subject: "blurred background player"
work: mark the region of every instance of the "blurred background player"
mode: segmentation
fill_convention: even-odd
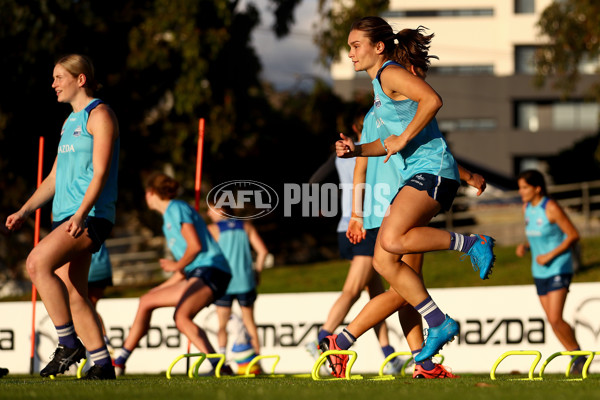
[[[548,196],[544,176],[537,170],[525,170],[518,177],[519,194],[522,198],[525,221],[525,231],[528,242],[517,245],[516,254],[520,257],[525,256],[527,252],[531,251],[531,271],[533,276],[540,302],[556,336],[567,351],[581,350],[572,328],[563,318],[563,311],[573,274],[573,262],[571,249],[579,241],[579,234],[576,228],[559,204]],[[581,373],[586,357],[578,357],[572,367],[572,373]]]
[[[124,372],[126,362],[141,339],[148,331],[152,314],[155,309],[163,307],[175,307],[174,318],[177,329],[186,336],[199,351],[207,354],[215,352],[204,330],[192,321],[196,314],[222,296],[225,292],[231,278],[230,268],[218,245],[209,232],[205,223],[198,213],[186,202],[176,199],[179,189],[179,182],[162,173],[155,173],[149,177],[146,187],[146,201],[149,208],[160,213],[163,217],[163,231],[168,247],[176,260],[160,259],[160,266],[164,271],[173,273],[171,277],[141,297],[136,316],[119,355],[114,362],[118,375]],[[224,366],[221,371],[225,374],[232,374],[229,366]],[[210,357],[210,364],[215,368],[218,360]]]
[[[232,276],[226,291],[225,295],[215,301],[219,324],[218,335],[219,353],[226,354],[228,338],[227,325],[232,313],[232,303],[236,299],[240,306],[243,323],[250,338],[250,342],[255,356],[260,354],[260,344],[254,316],[254,305],[257,298],[257,292],[256,288],[268,254],[268,250],[258,232],[251,222],[232,218],[233,214],[230,210],[212,205],[207,212],[213,223],[207,227],[217,242],[229,264]],[[247,356],[244,360],[238,360],[238,374],[245,374],[244,366],[250,361]],[[255,267],[253,267],[252,250],[256,253],[256,260]],[[256,369],[250,373],[260,373],[260,366],[256,364]]]
[[[356,158],[350,158],[346,159],[337,157],[335,153],[309,178],[309,183],[318,183],[324,181],[333,170],[337,171],[342,192],[342,214],[337,227],[338,244],[341,257],[350,261],[350,267],[341,294],[331,307],[326,320],[319,331],[317,340],[307,343],[307,349],[316,360],[320,354],[318,342],[332,334],[335,330],[344,320],[353,305],[360,297],[362,291],[366,289],[371,299],[385,291],[381,277],[374,269],[372,264],[377,230],[370,230],[366,232],[363,240],[352,243],[346,235],[349,223],[358,216],[352,214],[353,189],[352,189]],[[396,351],[389,342],[388,328],[385,322],[381,322],[373,327],[379,341],[384,358]],[[352,126],[353,137],[360,139],[366,114],[362,111],[354,116]],[[389,373],[398,373],[402,367],[403,361],[395,357],[389,364]]]

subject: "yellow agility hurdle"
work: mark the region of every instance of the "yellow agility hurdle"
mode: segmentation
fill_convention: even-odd
[[[191,353],[183,354],[177,357],[170,365],[166,373],[166,378],[171,380],[171,372],[173,368],[181,359],[193,357],[199,357],[199,359],[189,368],[188,373],[188,377],[191,378],[198,377],[198,371],[200,366],[205,359],[210,358],[219,358],[219,362],[215,368],[215,375],[217,378],[221,378],[220,371],[225,361],[225,355],[217,353],[213,354],[208,354],[199,352],[201,353]]]
[[[82,377],[82,375],[83,369],[87,362],[87,358],[84,358],[81,362],[79,366],[78,367],[77,372],[77,376],[76,374],[77,379],[81,379]]]
[[[514,351],[508,351],[501,355],[496,361],[492,367],[490,374],[490,378],[496,381],[496,377],[495,373],[498,366],[503,360],[509,356],[514,355],[531,355],[536,356],[529,370],[528,378],[522,378],[510,379],[513,380],[539,380],[542,378],[534,378],[534,371],[540,360],[542,356],[540,351],[534,350],[516,350]]]
[[[280,375],[275,375],[274,372],[276,367],[280,360],[280,355],[258,355],[252,359],[248,365],[244,374],[236,377],[241,378],[248,378],[255,377],[256,374],[251,373],[253,366],[263,359],[267,359],[271,358],[275,359],[272,365],[270,374],[261,374],[261,377],[282,377],[286,376],[282,374]]]
[[[581,381],[587,378],[587,372],[595,354],[600,354],[600,352],[586,351],[564,351],[556,352],[546,359],[540,370],[539,375],[540,378],[543,379],[543,375],[547,365],[554,359],[560,356],[572,356],[572,358],[568,364],[566,369],[565,376],[569,379],[571,368],[574,362],[578,358],[582,356],[588,356],[583,368],[581,378],[570,378],[569,380],[577,381]]]
[[[338,378],[320,378],[319,371],[321,367],[327,359],[327,355],[348,355],[349,359],[348,363],[346,367],[346,374],[345,378],[340,378],[345,380],[354,379],[362,379],[362,376],[358,375],[352,376],[351,374],[351,370],[357,358],[357,352],[350,350],[328,350],[321,354],[313,366],[311,373],[312,380],[323,380],[327,381],[334,380],[338,380]]]

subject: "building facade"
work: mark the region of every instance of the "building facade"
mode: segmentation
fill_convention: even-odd
[[[522,169],[532,167],[544,168],[544,159],[570,148],[575,143],[598,132],[600,107],[597,102],[584,101],[586,89],[598,79],[596,61],[581,65],[582,79],[568,100],[561,99],[561,93],[549,87],[537,88],[533,85],[534,75],[533,56],[537,46],[544,43],[537,24],[543,10],[551,4],[551,0],[422,0],[416,1],[390,0],[390,10],[381,15],[397,30],[422,26],[428,28],[428,33],[435,33],[429,53],[438,56],[439,60],[433,60],[427,80],[445,101],[437,117],[440,127],[445,134],[454,155],[462,162],[510,180]],[[362,92],[372,92],[370,79],[365,72],[355,72],[345,49],[338,62],[333,64],[331,69],[335,93],[348,100]]]

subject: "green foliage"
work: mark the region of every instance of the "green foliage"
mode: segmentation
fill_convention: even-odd
[[[600,3],[594,0],[567,0],[563,1],[554,1],[542,14],[538,23],[541,33],[549,39],[550,43],[539,50],[536,55],[536,64],[537,72],[536,81],[539,86],[543,85],[548,79],[552,78],[554,87],[560,90],[566,95],[574,89],[580,75],[579,66],[582,61],[593,60],[597,59],[600,54]],[[591,89],[595,94],[596,98],[600,99],[600,86],[596,85]]]
[[[387,9],[389,5],[389,0],[358,0],[354,1],[336,0],[319,0],[319,7],[320,21],[316,27],[315,42],[318,46],[320,51],[320,60],[324,65],[328,65],[333,60],[339,60],[341,51],[347,46],[347,39],[351,25],[356,20],[363,17],[373,15],[378,15],[383,11]]]

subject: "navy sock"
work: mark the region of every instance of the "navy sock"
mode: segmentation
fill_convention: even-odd
[[[119,355],[115,360],[115,364],[120,366],[125,364],[131,354],[131,351],[123,347]]]
[[[336,342],[337,346],[342,350],[346,350],[349,349],[356,340],[356,338],[349,332],[345,329],[337,336]]]
[[[449,249],[459,251],[464,253],[468,252],[476,241],[478,236],[467,236],[454,232],[450,232],[451,236],[451,241]]]
[[[74,326],[72,321],[62,326],[55,326],[56,331],[58,335],[59,344],[69,348],[73,349],[78,347],[77,339],[77,335],[76,335]]]
[[[381,348],[384,355],[384,358],[386,358],[393,353],[394,353],[395,350],[394,349],[391,345],[388,345]]]
[[[327,336],[329,336],[333,333],[321,328],[318,333],[318,338],[317,338],[319,342]]]
[[[90,351],[90,358],[94,364],[103,367],[112,365],[112,361],[106,345],[98,349]]]
[[[429,295],[425,300],[418,304],[415,308],[422,316],[425,320],[430,328],[438,326],[442,324],[445,320],[445,316],[437,306]]]
[[[425,370],[429,371],[435,368],[435,364],[433,363],[431,358],[418,362],[415,364],[422,366]],[[418,350],[411,351],[413,358],[417,356],[416,355],[420,353],[422,349],[418,349]]]

